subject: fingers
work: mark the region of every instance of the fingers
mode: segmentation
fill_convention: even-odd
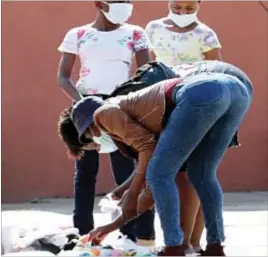
[[[91,231],[86,235],[80,237],[80,242],[83,244],[88,244],[86,243],[91,242],[92,245],[99,245],[107,235],[110,232],[104,227],[100,227]]]
[[[120,196],[119,198],[116,193],[112,193],[111,195],[111,199],[114,200],[120,200]]]
[[[138,204],[137,211],[139,215],[147,211],[148,210],[152,209],[154,205],[154,202],[153,197],[149,189],[143,189],[138,198]]]
[[[95,235],[96,236],[91,239],[92,245],[100,245],[101,243],[107,235],[107,234],[103,232],[99,232]]]
[[[102,241],[106,235],[106,231],[105,233],[104,229],[97,228],[97,229],[90,232],[89,232],[87,240],[87,242],[92,241],[92,242],[95,241]]]
[[[88,235],[84,235],[80,237],[80,242],[84,244],[87,244],[85,243],[89,242],[90,238],[90,234],[86,234]]]
[[[86,238],[85,236],[82,240],[82,237],[80,240],[83,244],[87,244],[87,243],[91,242],[92,245],[99,245],[101,241],[101,239],[99,237],[99,232],[94,231],[90,232],[89,233]]]
[[[105,198],[107,198],[109,200],[113,200],[113,193],[112,192],[107,194],[106,193]]]
[[[100,245],[100,244],[102,240],[103,239],[101,239],[97,237],[94,238],[93,237],[91,241],[93,246],[95,246]]]
[[[109,193],[104,197],[107,198],[109,200],[120,200],[120,197],[117,196],[115,192],[111,192]]]

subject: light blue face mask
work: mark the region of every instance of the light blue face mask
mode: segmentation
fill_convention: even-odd
[[[110,153],[114,152],[118,149],[113,140],[108,134],[102,131],[101,132],[101,136],[98,137],[94,136],[92,138],[93,141],[99,145],[100,145],[100,150],[97,152],[102,153]],[[94,134],[92,133],[92,129],[91,132],[93,136]]]

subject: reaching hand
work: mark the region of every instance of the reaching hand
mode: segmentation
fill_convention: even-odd
[[[145,187],[141,192],[139,195],[138,202],[137,211],[139,215],[142,214],[148,210],[151,210],[153,208],[154,204],[154,202],[152,194],[149,188]]]
[[[107,193],[107,197],[111,198],[113,200],[120,200],[126,191],[126,190],[123,189],[119,187],[116,188],[111,192],[108,194]]]
[[[103,226],[96,228],[91,231],[86,235],[81,237],[80,240],[82,243],[86,243],[90,241],[95,245],[99,245],[107,235],[107,234],[111,232],[111,230],[109,226]]]

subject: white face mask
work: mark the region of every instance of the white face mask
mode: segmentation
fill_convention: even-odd
[[[106,18],[112,23],[115,24],[121,24],[125,22],[129,19],[132,14],[133,9],[133,5],[129,3],[106,3],[105,1],[105,4],[109,5],[109,11],[107,12],[101,10]]]
[[[168,16],[176,25],[182,28],[186,27],[192,24],[193,23],[198,21],[198,19],[197,15],[198,11],[194,12],[196,13],[188,14],[181,15],[173,13],[170,9]]]
[[[104,132],[101,131],[101,136],[98,137],[94,136],[92,138],[93,141],[99,145],[100,145],[100,150],[97,152],[102,153],[110,153],[116,151],[118,149],[117,147],[110,136]]]

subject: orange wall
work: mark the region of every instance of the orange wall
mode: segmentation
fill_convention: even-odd
[[[55,50],[69,28],[90,22],[94,17],[94,8],[91,2],[43,2],[2,2],[2,198],[5,202],[28,200],[36,197],[65,196],[72,196],[72,182],[74,171],[72,162],[67,160],[64,148],[58,138],[56,130],[56,124],[60,111],[71,103],[56,86],[56,73],[59,57],[59,53]],[[203,5],[201,13],[201,18],[216,30],[223,46],[223,55],[224,59],[239,66],[246,71],[253,81],[255,89],[254,103],[241,129],[241,139],[244,146],[239,149],[229,151],[221,167],[219,174],[225,190],[263,190],[268,189],[267,152],[267,77],[268,67],[267,63],[268,27],[267,13],[260,6],[257,2],[208,2]],[[131,21],[144,26],[147,21],[167,14],[167,2],[135,2],[135,12]],[[98,192],[103,192],[112,188],[113,182],[107,159],[104,159],[98,183]]]

